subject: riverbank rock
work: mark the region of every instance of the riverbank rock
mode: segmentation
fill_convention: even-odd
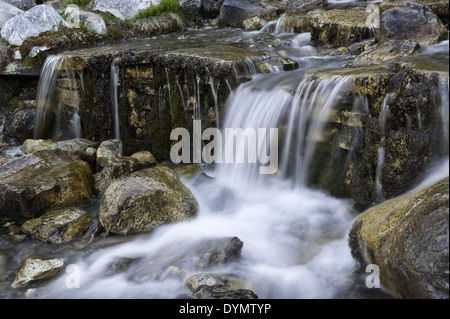
[[[258,299],[257,295],[253,291],[241,288],[240,286],[239,278],[232,276],[218,275],[205,273],[201,273],[190,276],[185,282],[185,286],[192,294],[191,298],[196,299]]]
[[[10,4],[4,2],[0,2],[0,29],[3,28],[4,24],[11,19],[20,14],[24,11]]]
[[[321,7],[325,7],[328,6],[328,0],[288,0],[286,3],[286,12],[297,12],[299,13],[304,12]]]
[[[107,232],[125,235],[130,234],[150,231],[162,225],[184,221],[195,216],[198,209],[198,205],[196,200],[192,194],[180,181],[176,174],[170,168],[164,167],[155,167],[136,172],[128,175],[112,183],[108,188],[101,199],[100,208],[100,221]]]
[[[109,12],[115,16],[123,20],[130,19],[136,16],[138,12],[147,8],[152,4],[156,5],[159,4],[160,0],[129,0],[125,1],[119,0],[95,0],[93,7],[93,10],[96,10],[104,12]]]
[[[29,234],[33,237],[42,241],[57,244],[69,242],[86,232],[88,228],[93,222],[91,215],[82,209],[78,208],[69,208],[65,209],[60,209],[51,211],[46,213],[40,217],[29,220],[22,225],[21,229],[24,233]]]
[[[36,5],[36,0],[2,0],[2,2],[12,5],[18,8],[23,10],[27,10]]]
[[[110,159],[119,157],[123,155],[123,148],[122,143],[120,140],[114,139],[116,140],[107,140],[101,143],[97,150],[96,158],[97,166],[100,168],[104,168]]]
[[[111,158],[101,172],[94,175],[95,181],[95,190],[99,193],[104,193],[110,184],[115,180],[127,174],[141,170],[155,165],[156,163],[150,160],[145,161],[145,160],[140,161],[136,158],[125,156],[115,158]]]
[[[362,65],[370,65],[386,63],[395,60],[417,53],[421,46],[416,42],[408,40],[388,40],[383,42],[376,44],[366,50],[354,59],[355,60],[351,63],[353,66]]]
[[[380,31],[375,34],[377,41],[380,42],[391,39],[402,40],[412,40],[417,42],[421,45],[430,45],[435,44],[448,38],[448,32],[442,22],[431,10],[426,4],[419,2],[409,1],[399,2],[398,6],[389,9],[382,12],[380,16]]]
[[[311,15],[306,19],[304,32],[311,31],[311,40],[326,48],[348,46],[371,36],[368,26],[366,24],[367,13],[365,12],[365,8],[357,7],[347,9],[336,9],[318,12]],[[310,26],[308,21],[310,18]]]
[[[14,281],[10,287],[17,288],[23,287],[33,282],[50,278],[56,275],[62,268],[64,264],[64,259],[54,259],[46,260],[38,258],[27,258],[17,273]]]
[[[48,5],[38,5],[23,13],[7,21],[1,30],[1,36],[12,45],[19,46],[27,39],[31,37],[36,36],[43,32],[50,31],[56,31],[61,27],[66,25],[65,21],[54,8]]]
[[[432,185],[388,201],[369,209],[354,220],[349,236],[349,241],[352,254],[362,267],[371,264],[375,264],[379,267],[381,283],[397,298],[443,298],[448,299],[449,277],[449,234],[449,179],[447,178]]]
[[[240,28],[243,26],[243,22],[248,19],[257,16],[266,19],[271,19],[275,18],[278,14],[282,13],[282,6],[280,2],[276,0],[266,0],[262,1],[250,0],[225,0],[221,8],[220,13],[220,17],[221,21],[230,26]]]
[[[78,6],[74,5],[68,5],[64,11],[64,15],[67,16],[66,22],[67,22],[69,27],[80,28],[84,24],[88,30],[92,31],[100,35],[106,35],[107,31],[106,24],[102,16],[91,12],[80,10]]]
[[[48,209],[73,206],[80,206],[91,203],[92,198],[92,188],[94,181],[92,170],[86,162],[80,160],[69,153],[61,151],[41,151],[33,154],[25,155],[5,164],[0,167],[0,216],[17,220],[39,217]]]

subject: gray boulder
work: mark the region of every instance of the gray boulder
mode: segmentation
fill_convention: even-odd
[[[448,299],[449,295],[449,188],[449,179],[447,178],[432,185],[390,200],[369,209],[354,220],[349,236],[349,242],[353,256],[363,269],[370,264],[374,264],[379,267],[381,284],[397,298],[419,299],[430,298],[441,298]]]
[[[152,4],[156,5],[159,4],[160,0],[129,0],[125,1],[121,0],[95,0],[93,7],[93,10],[96,10],[104,12],[108,12],[119,18],[123,20],[130,19],[136,16],[138,12],[147,8]]]
[[[222,6],[224,2],[224,0],[202,0],[202,5],[201,10],[203,17],[208,18],[216,18],[220,13],[220,9]]]
[[[64,11],[64,15],[67,16],[66,22],[67,22],[69,27],[78,28],[82,25],[83,21],[86,25],[88,30],[92,31],[100,35],[105,35],[107,32],[106,24],[102,16],[94,13],[81,10],[78,6],[74,5],[68,5]]]
[[[202,1],[200,0],[179,0],[179,5],[182,10],[184,17],[188,19],[192,20],[199,17],[202,5]]]
[[[0,0],[3,2],[14,6],[18,8],[23,10],[27,10],[36,5],[36,0]]]
[[[260,17],[266,19],[272,19],[274,18],[283,11],[282,5],[279,1],[275,0],[266,0],[262,1],[250,0],[225,0],[221,8],[220,13],[220,19],[225,23],[233,27],[241,28],[243,24],[243,21],[253,17]]]
[[[123,148],[122,144],[120,140],[106,140],[101,143],[97,150],[97,166],[100,168],[104,168],[109,160],[112,158],[116,158],[122,156],[123,154]]]
[[[23,10],[20,9],[10,4],[2,2],[0,2],[0,29],[3,28],[3,27],[6,22],[19,14],[23,13]]]
[[[167,167],[158,166],[130,174],[112,183],[105,192],[101,200],[99,218],[102,225],[108,232],[125,235],[150,231],[162,225],[184,221],[195,216],[198,209],[198,205],[196,200],[188,188],[183,185],[174,171]]]
[[[38,35],[43,32],[50,31],[57,31],[62,26],[66,26],[66,22],[57,12],[54,8],[48,5],[38,5],[23,13],[7,21],[1,31],[1,36],[12,45],[17,46],[21,46],[24,41],[29,38]]]
[[[426,4],[419,2],[409,1],[399,2],[398,6],[389,9],[382,12],[380,18],[380,31],[375,33],[377,41],[380,42],[391,39],[400,40],[412,40],[417,42],[421,45],[432,45],[448,38],[448,32],[442,22],[431,10]]]

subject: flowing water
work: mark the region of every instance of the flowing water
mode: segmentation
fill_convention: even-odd
[[[66,261],[79,269],[79,287],[69,289],[67,285],[68,273],[63,273],[56,279],[35,292],[36,298],[179,298],[187,293],[184,282],[188,276],[198,272],[235,275],[241,278],[242,286],[253,291],[261,298],[370,298],[387,297],[382,290],[365,288],[365,278],[353,275],[357,265],[348,247],[348,232],[355,214],[348,200],[334,198],[322,192],[307,187],[309,171],[317,143],[331,111],[337,108],[351,81],[345,76],[321,80],[309,80],[303,78],[307,71],[312,69],[338,66],[346,62],[346,58],[325,56],[310,44],[310,34],[290,35],[280,34],[273,36],[290,39],[289,44],[280,48],[273,48],[273,52],[288,55],[303,66],[300,70],[285,72],[278,71],[267,75],[254,75],[253,80],[230,92],[226,107],[227,112],[219,127],[232,128],[278,128],[281,136],[279,169],[275,176],[258,174],[259,164],[226,164],[204,167],[204,173],[195,180],[184,180],[199,202],[199,215],[188,221],[160,227],[149,234],[135,236],[125,242],[113,244],[102,241],[65,253]],[[201,270],[190,268],[181,273],[174,271],[173,266],[203,241],[237,236],[243,243],[241,259],[222,266],[215,266]],[[50,86],[55,80],[61,60],[56,57],[45,64],[43,72]],[[114,272],[111,265],[124,258],[134,262],[122,272]],[[449,173],[440,167],[430,172],[427,183]],[[39,88],[42,103],[52,98],[50,89]],[[117,87],[119,70],[112,65],[111,87]],[[38,104],[38,121],[42,121],[49,107]],[[380,126],[384,127],[388,114],[388,103],[380,116]],[[255,150],[244,147],[235,154],[250,157]],[[53,251],[55,257],[61,257],[61,251]],[[211,88],[214,93],[218,89],[211,81]],[[355,105],[364,100],[355,96]],[[182,97],[184,87],[177,83]],[[113,102],[117,97],[117,92],[112,90]],[[448,102],[442,112],[448,112]],[[212,107],[218,108],[216,98]],[[201,97],[196,93],[198,106]],[[121,241],[113,236],[110,241]],[[251,37],[257,33],[247,33]],[[113,106],[116,115],[116,102]],[[250,64],[247,71],[252,72]]]

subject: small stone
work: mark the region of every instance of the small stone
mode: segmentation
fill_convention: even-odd
[[[56,275],[62,268],[64,264],[64,259],[59,258],[55,259],[45,260],[37,258],[27,258],[22,266],[17,273],[14,281],[11,285],[12,288],[17,288],[25,286],[31,283],[39,280],[46,279],[50,278]]]

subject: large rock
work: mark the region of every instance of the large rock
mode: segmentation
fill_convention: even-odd
[[[386,40],[388,41],[381,42],[374,45],[356,57],[352,63],[352,65],[370,65],[386,63],[395,60],[417,53],[421,46],[416,42],[408,40]]]
[[[448,299],[449,295],[449,192],[449,179],[447,178],[433,185],[385,202],[366,211],[355,219],[349,235],[352,254],[362,267],[371,264],[375,264],[379,267],[381,283],[397,298],[444,298]]]
[[[38,258],[27,258],[17,273],[14,281],[11,285],[11,287],[16,288],[22,287],[27,285],[33,282],[50,278],[56,275],[62,268],[64,264],[64,260],[59,258],[55,259],[46,260]]]
[[[447,17],[448,19],[449,13],[449,1],[447,0],[422,0],[419,2],[425,3],[438,17],[443,18]],[[407,0],[385,0],[380,6],[380,11],[382,12],[391,8],[394,7],[401,5],[405,2],[409,1]]]
[[[220,13],[220,19],[225,23],[231,26],[240,28],[245,20],[256,16],[267,19],[273,19],[274,17],[282,12],[282,6],[280,2],[276,0],[266,0],[262,1],[250,0],[225,0],[221,8]]]
[[[224,2],[224,0],[202,0],[202,5],[201,10],[203,17],[208,18],[214,18],[216,17],[220,14],[220,10]]]
[[[179,5],[182,11],[185,18],[192,20],[199,17],[202,5],[202,1],[200,0],[179,0]]]
[[[376,33],[376,39],[380,42],[390,39],[403,40],[412,40],[417,42],[421,45],[432,45],[448,38],[448,32],[442,22],[431,10],[426,4],[419,2],[409,1],[399,2],[398,6],[389,9],[382,12],[380,16],[380,31]]]
[[[328,0],[288,0],[286,3],[286,12],[304,12],[321,7],[326,7],[328,4]]]
[[[27,39],[31,37],[36,36],[43,32],[50,31],[56,31],[62,26],[66,26],[66,22],[58,13],[54,8],[48,5],[38,5],[6,22],[1,31],[1,36],[12,45],[19,46]]]
[[[3,2],[14,6],[20,9],[26,10],[36,5],[36,0],[0,0]]]
[[[242,288],[238,278],[231,276],[217,275],[205,273],[200,273],[190,276],[185,283],[185,287],[190,290],[194,299],[258,299],[257,295],[252,291]]]
[[[22,141],[33,137],[34,123],[35,116],[36,112],[34,100],[28,100],[19,102],[16,109],[12,113],[7,115],[5,123],[4,131],[10,136]]]
[[[0,166],[0,216],[19,220],[39,217],[49,209],[73,206],[80,206],[91,203],[92,197],[92,188],[94,181],[92,171],[88,164],[71,155],[69,152],[57,151],[43,151],[26,155]]]
[[[174,223],[183,221],[193,217],[196,215],[198,207],[197,201],[189,190],[180,181],[176,174],[170,168],[164,167],[154,167],[130,174],[112,183],[108,188],[101,199],[100,208],[100,221],[107,232],[126,235],[130,234],[150,231],[164,224]]]
[[[58,244],[68,242],[85,233],[93,221],[91,215],[82,209],[78,208],[69,208],[65,209],[58,209],[46,213],[40,217],[29,220],[24,223],[21,228],[24,233],[29,234],[33,237],[42,241]]]
[[[4,25],[7,21],[20,14],[24,11],[14,6],[7,3],[1,2],[0,3],[0,30]]]
[[[119,157],[123,155],[123,149],[122,142],[119,140],[106,140],[101,143],[97,150],[96,158],[97,162],[97,166],[100,168],[104,168],[107,164],[110,159]]]
[[[365,12],[365,8],[357,7],[347,9],[337,9],[322,11],[315,13],[310,16],[311,21],[310,24],[311,40],[324,47],[337,47],[348,46],[362,40],[370,35],[369,29],[366,23],[367,13]]]
[[[68,17],[66,18],[69,27],[77,28],[81,27],[83,23],[86,25],[87,29],[101,35],[105,35],[107,32],[106,23],[101,15],[86,11],[80,10],[78,6],[74,5],[68,5],[64,11],[64,15]]]
[[[121,0],[95,0],[93,10],[96,10],[104,12],[108,12],[119,18],[123,20],[130,19],[136,16],[138,12],[147,8],[152,4],[156,5],[159,4],[160,0],[129,0],[125,1]]]

